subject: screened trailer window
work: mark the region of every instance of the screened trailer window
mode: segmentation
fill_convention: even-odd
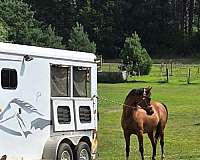
[[[17,81],[17,71],[15,69],[3,68],[1,71],[1,85],[3,89],[16,89],[17,87],[18,82]]]
[[[80,106],[79,109],[79,118],[81,123],[91,123],[91,110],[89,106]]]
[[[91,68],[87,67],[73,67],[73,96],[76,97],[91,97]]]
[[[58,106],[57,110],[58,120],[59,124],[69,124],[71,121],[70,109],[69,106]]]
[[[57,65],[51,65],[51,96],[54,97],[69,97],[70,93],[70,68],[69,66]]]

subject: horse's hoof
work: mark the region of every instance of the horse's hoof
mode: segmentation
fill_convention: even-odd
[[[164,160],[165,159],[165,155],[164,154],[161,156],[161,160]]]
[[[152,157],[152,160],[156,160],[156,157]]]

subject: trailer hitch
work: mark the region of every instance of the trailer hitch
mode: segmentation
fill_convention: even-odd
[[[3,155],[0,160],[6,160],[7,158],[7,156],[5,155]]]

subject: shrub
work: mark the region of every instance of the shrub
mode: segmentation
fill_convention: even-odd
[[[146,50],[146,49],[141,46],[140,39],[136,32],[130,37],[126,38],[124,45],[124,46],[121,51],[121,54],[120,54],[124,64],[125,65],[128,72],[132,73],[136,72],[138,74],[144,75],[149,74],[152,65],[152,61],[149,55]]]

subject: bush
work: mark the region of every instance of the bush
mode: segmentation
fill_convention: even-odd
[[[72,32],[70,34],[70,38],[68,42],[69,48],[70,50],[79,51],[94,53],[96,53],[96,44],[94,42],[90,42],[89,38],[87,33],[84,32],[84,29],[82,25],[77,23],[75,27],[72,28]]]
[[[128,71],[128,72],[132,73],[136,72],[138,74],[145,75],[149,74],[152,65],[152,61],[148,53],[147,53],[146,49],[141,46],[140,39],[136,32],[130,37],[126,38],[123,49],[121,51],[121,57],[125,66]]]

